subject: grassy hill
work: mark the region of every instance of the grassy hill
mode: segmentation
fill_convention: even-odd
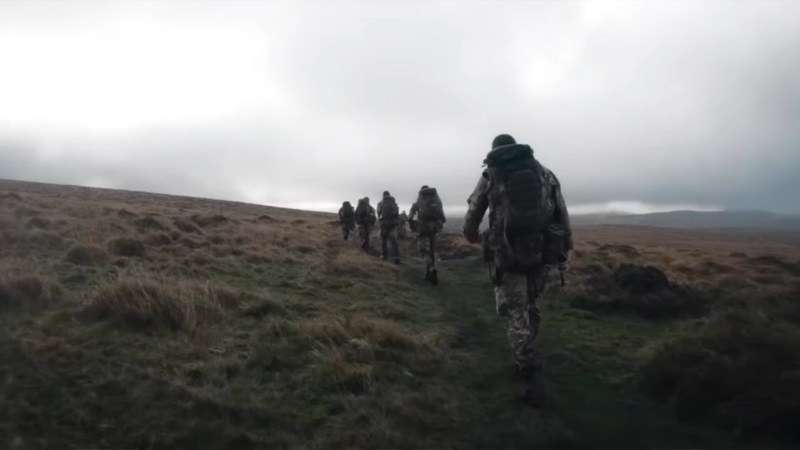
[[[516,377],[501,321],[495,314],[492,288],[477,249],[451,230],[442,237],[440,284],[436,289],[422,282],[422,264],[407,241],[403,266],[376,259],[377,237],[368,255],[354,241],[343,242],[331,215],[235,203],[128,192],[0,181],[0,448],[27,449],[63,448],[212,449],[267,448],[551,448],[555,449],[728,448],[787,448],[800,438],[800,298],[800,239],[790,233],[774,240],[669,229],[590,227],[577,230],[576,266],[562,289],[554,278],[543,302],[542,342],[550,393],[549,405],[539,411],[526,408],[514,399],[523,386]]]

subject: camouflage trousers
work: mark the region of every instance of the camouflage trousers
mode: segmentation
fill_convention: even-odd
[[[435,249],[437,232],[430,232],[432,233],[418,234],[416,240],[417,248],[420,255],[435,268]]]
[[[382,255],[385,259],[390,257],[396,258],[400,258],[398,240],[398,227],[394,226],[395,227],[381,227],[380,234],[382,246]],[[391,250],[391,254],[389,254],[389,250]]]
[[[341,227],[342,235],[344,240],[348,240],[351,232],[354,231],[355,227],[355,223],[351,222],[343,222],[342,224],[341,222]]]
[[[367,224],[358,224],[358,230],[361,244],[361,248],[366,251],[369,250],[370,245],[370,241],[371,225]]]
[[[406,239],[407,235],[407,229],[405,224],[401,224],[398,228],[398,238],[401,239]]]
[[[508,340],[519,368],[529,370],[538,371],[542,369],[542,363],[536,340],[540,326],[540,311],[536,303],[547,285],[548,273],[547,268],[543,268],[539,273],[530,276],[516,273],[505,273],[499,286],[495,286],[496,307],[498,315],[504,319]],[[528,277],[530,277],[530,297],[528,294],[529,290]]]

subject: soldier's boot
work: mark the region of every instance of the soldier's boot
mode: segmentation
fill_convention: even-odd
[[[526,389],[522,393],[521,400],[530,407],[537,408],[544,406],[546,398],[546,384],[541,370],[537,368],[521,368],[520,371],[527,385]]]
[[[387,242],[386,240],[382,240],[381,247],[381,259],[388,259],[388,253]]]

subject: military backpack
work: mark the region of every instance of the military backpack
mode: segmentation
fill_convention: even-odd
[[[443,206],[440,198],[435,188],[426,188],[419,191],[417,202],[419,213],[419,217],[421,221],[428,222],[436,221],[440,220],[443,215]]]
[[[342,209],[342,218],[346,221],[350,221],[354,218],[355,214],[355,210],[352,206],[350,202],[348,201],[349,202],[344,202]]]
[[[497,204],[493,207],[503,209],[502,223],[493,225],[505,244],[514,258],[508,263],[522,267],[529,267],[547,263],[542,260],[543,246],[548,229],[554,220],[555,207],[554,190],[545,174],[545,170],[533,155],[533,150],[527,145],[514,144],[499,147],[491,151],[484,162],[487,167],[486,175],[495,194],[491,196]]]
[[[368,224],[372,222],[370,210],[368,202],[364,199],[360,199],[357,206],[355,211],[356,221],[359,224]]]
[[[394,222],[399,222],[399,208],[396,202],[394,197],[389,196],[383,197],[382,204],[382,221],[387,222],[393,221]]]

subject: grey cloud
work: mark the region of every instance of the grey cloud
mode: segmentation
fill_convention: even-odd
[[[267,105],[260,111],[206,125],[141,130],[99,140],[84,136],[61,142],[64,150],[60,159],[42,160],[36,138],[21,152],[8,144],[0,149],[0,177],[13,172],[32,180],[86,183],[94,179],[113,180],[117,187],[275,203],[334,203],[391,190],[401,203],[409,204],[422,184],[436,185],[447,204],[462,207],[480,173],[483,158],[494,135],[507,132],[532,145],[544,164],[556,171],[570,204],[634,201],[663,204],[719,205],[800,213],[800,149],[800,28],[796,25],[800,4],[788,2],[669,3],[661,2],[619,3],[605,16],[591,15],[598,2],[347,2],[285,3],[281,2],[169,3],[97,8],[91,4],[76,4],[67,19],[34,11],[16,6],[5,12],[19,15],[18,27],[46,23],[50,29],[69,28],[79,21],[145,11],[171,22],[216,20],[263,29],[266,48],[267,76],[286,98],[285,111]],[[0,137],[20,139],[19,133],[0,130]]]

